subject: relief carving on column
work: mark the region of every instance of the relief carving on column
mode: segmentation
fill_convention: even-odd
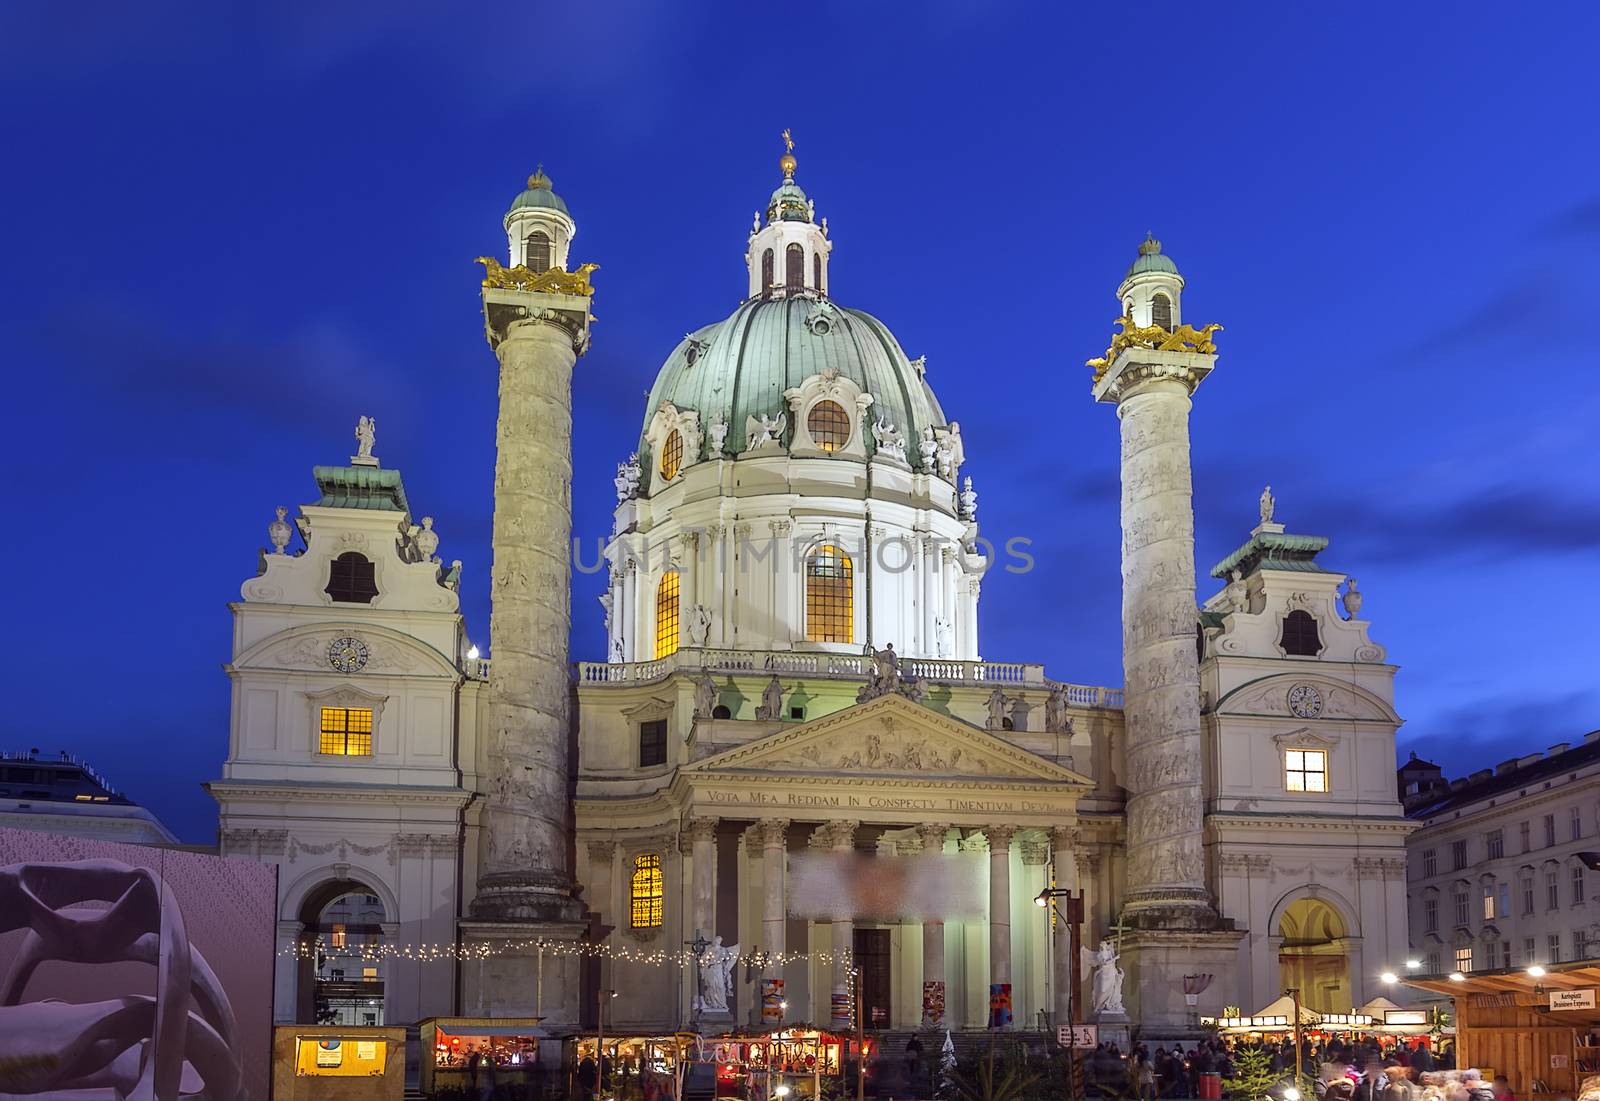
[[[1025,840],[1020,843],[1021,860],[1024,866],[1043,866],[1049,863],[1050,853],[1050,846],[1042,840]]]

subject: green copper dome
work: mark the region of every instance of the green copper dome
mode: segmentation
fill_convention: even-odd
[[[875,398],[866,411],[863,436],[869,454],[877,450],[870,426],[880,418],[899,430],[913,459],[923,427],[945,427],[944,413],[918,365],[914,366],[886,325],[868,313],[839,306],[824,298],[797,295],[784,298],[748,300],[725,320],[690,333],[664,362],[651,391],[641,432],[640,455],[646,479],[654,479],[655,464],[649,458],[643,432],[664,401],[698,413],[706,455],[710,452],[709,427],[720,415],[729,427],[724,450],[729,456],[744,449],[747,417],[784,415],[793,422],[782,393],[831,367]],[[789,422],[781,439],[788,445],[794,433]]]
[[[521,209],[536,208],[553,209],[570,218],[565,202],[553,191],[551,179],[545,174],[540,166],[527,182],[527,188],[514,199],[507,216]]]
[[[1139,245],[1139,256],[1128,269],[1127,277],[1149,272],[1158,272],[1178,275],[1178,269],[1172,260],[1161,252],[1161,243],[1147,233],[1147,238]]]
[[[794,221],[809,222],[811,219],[809,199],[803,189],[791,178],[786,178],[782,184],[772,193],[767,210],[768,221]]]

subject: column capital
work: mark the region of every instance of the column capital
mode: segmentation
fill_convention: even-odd
[[[603,865],[609,867],[613,861],[617,846],[616,842],[609,840],[589,840],[587,844],[587,851],[591,865]]]
[[[853,847],[855,831],[859,828],[861,822],[853,820],[845,820],[825,823],[817,827],[810,836],[808,843],[813,848],[836,851],[846,851]]]
[[[1073,855],[1080,874],[1093,874],[1099,871],[1102,859],[1101,853],[1096,848],[1079,848],[1073,851]]]
[[[1013,838],[1018,831],[1018,827],[1009,825],[984,826],[982,831],[988,841],[991,853],[1008,852]]]
[[[1070,856],[1080,843],[1081,831],[1075,826],[1057,826],[1051,828],[1049,835],[1052,849],[1060,858]]]
[[[790,819],[768,818],[757,822],[753,828],[759,836],[759,842],[762,848],[785,848],[787,839],[787,830],[790,824]]]
[[[950,827],[948,823],[922,823],[915,826],[915,831],[921,843],[923,853],[938,853],[943,851],[943,846]]]
[[[720,820],[715,817],[691,817],[683,822],[682,834],[692,843],[704,841],[713,841]]]
[[[1022,863],[1026,866],[1045,866],[1049,861],[1050,848],[1045,842],[1038,840],[1024,840],[1020,844]]]

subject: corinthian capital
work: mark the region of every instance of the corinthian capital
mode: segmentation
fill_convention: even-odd
[[[924,853],[942,853],[946,836],[951,826],[945,823],[924,823],[916,826],[915,831],[921,842],[921,848]]]
[[[854,834],[860,825],[859,821],[836,821],[825,823],[814,830],[809,839],[809,845],[813,848],[836,851],[845,851],[853,848]]]
[[[761,819],[756,826],[762,848],[783,848],[786,844],[787,829],[790,824],[789,819]]]
[[[988,840],[991,853],[1004,852],[1009,852],[1012,839],[1018,831],[1018,827],[1009,825],[985,826],[982,831]]]
[[[719,819],[712,817],[693,817],[685,821],[683,831],[691,843],[706,841],[714,841]]]

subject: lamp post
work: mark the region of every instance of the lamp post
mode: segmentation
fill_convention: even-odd
[[[1302,1042],[1300,988],[1288,988],[1284,992],[1292,998],[1293,1018],[1294,1072],[1294,1081],[1297,1090],[1302,1074],[1302,1055],[1301,1048]]]
[[[1084,916],[1084,899],[1082,891],[1045,886],[1034,899],[1035,905],[1048,911],[1053,910],[1057,918],[1065,924],[1068,934],[1069,973],[1068,992],[1068,1018],[1069,1042],[1067,1046],[1068,1074],[1069,1081],[1075,1080],[1076,1050],[1076,1036],[1075,1029],[1079,1016],[1078,1000],[1081,983],[1080,969],[1081,951],[1081,926]],[[1055,903],[1057,899],[1065,900],[1065,912]]]

